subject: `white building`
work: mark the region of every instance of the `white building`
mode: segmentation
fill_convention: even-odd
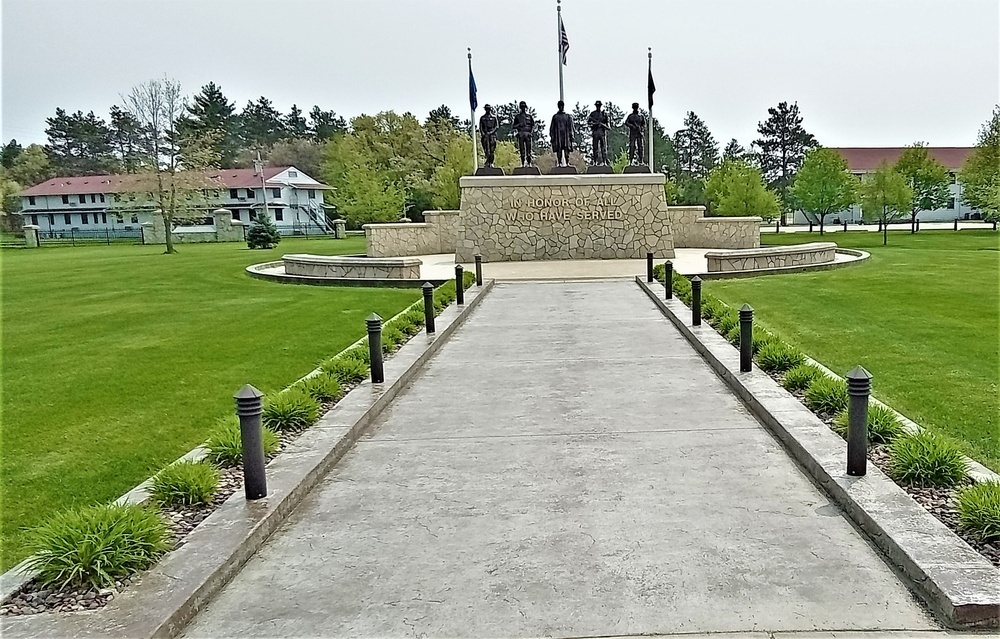
[[[326,211],[331,208],[324,203],[323,192],[332,188],[291,167],[265,167],[262,176],[253,169],[220,169],[203,174],[207,183],[218,188],[208,189],[206,216],[210,216],[212,209],[225,208],[232,212],[234,220],[249,222],[263,211],[266,198],[267,215],[284,235],[330,232]],[[21,216],[24,224],[36,224],[42,237],[75,233],[79,236],[103,234],[109,230],[139,234],[140,224],[150,221],[154,213],[151,207],[134,214],[124,211],[122,205],[123,195],[135,191],[135,177],[128,175],[99,175],[75,177],[56,177],[23,191]]]
[[[957,218],[964,220],[981,218],[981,212],[964,203],[962,197],[962,184],[955,178],[973,149],[972,147],[928,147],[928,154],[946,167],[951,177],[951,196],[947,205],[943,208],[932,211],[922,211],[917,216],[920,221],[951,221]],[[860,179],[865,175],[872,172],[884,163],[894,165],[906,147],[880,147],[860,148],[851,148],[833,148],[846,160],[849,171]],[[861,205],[855,205],[849,210],[827,216],[826,224],[839,224],[845,221],[853,224],[862,221]],[[809,224],[809,218],[801,212],[795,212],[793,224]]]

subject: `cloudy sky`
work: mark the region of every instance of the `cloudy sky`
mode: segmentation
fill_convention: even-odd
[[[347,116],[390,109],[423,115],[442,102],[464,116],[468,112],[466,47],[472,47],[480,104],[525,99],[548,118],[558,97],[555,0],[2,0],[2,137],[44,143],[44,120],[58,107],[104,114],[133,85],[165,74],[180,81],[189,94],[214,80],[239,107],[263,94],[285,112],[294,102],[307,111],[314,103]],[[721,144],[734,137],[747,146],[769,107],[783,100],[798,102],[807,128],[826,146],[897,146],[921,140],[936,146],[970,146],[1000,96],[1000,3],[994,0],[564,0],[563,14],[571,46],[564,77],[567,102],[602,100],[622,104],[645,100],[646,47],[653,47],[653,73],[658,88],[654,113],[669,131],[679,128],[685,112],[691,109],[704,119]]]

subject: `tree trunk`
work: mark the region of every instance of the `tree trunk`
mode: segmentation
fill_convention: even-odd
[[[825,216],[824,214],[820,214],[819,216],[820,220],[820,235],[823,236],[824,234],[824,220]]]
[[[912,214],[911,212],[911,234],[914,234],[916,231],[916,224],[917,212],[913,212]]]
[[[884,210],[882,221],[883,220],[882,226],[883,230],[883,246],[887,245],[887,239],[888,221],[887,216]]]
[[[175,254],[176,252],[173,246],[172,237],[172,226],[171,221],[166,215],[162,215],[165,231],[165,242],[166,246],[164,254]]]

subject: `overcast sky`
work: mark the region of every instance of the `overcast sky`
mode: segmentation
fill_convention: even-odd
[[[556,0],[2,0],[2,136],[22,143],[45,142],[44,120],[59,107],[104,115],[131,86],[165,74],[180,81],[188,94],[214,80],[239,107],[263,94],[285,112],[294,102],[307,111],[315,104],[348,117],[382,110],[411,111],[421,118],[442,102],[464,117],[468,115],[466,47],[471,46],[480,104],[524,99],[548,119],[558,98]],[[721,145],[733,137],[748,146],[768,108],[783,100],[798,102],[808,130],[825,146],[899,146],[921,140],[935,146],[970,146],[1000,97],[1000,2],[994,0],[564,0],[563,15],[571,46],[565,71],[566,102],[645,102],[647,46],[653,48],[653,74],[658,88],[654,114],[669,132],[679,128],[686,110],[701,115]]]

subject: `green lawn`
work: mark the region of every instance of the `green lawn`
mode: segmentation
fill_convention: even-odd
[[[181,245],[177,255],[163,255],[161,246],[97,246],[4,251],[2,255],[2,457],[2,539],[0,569],[7,569],[23,557],[23,528],[41,522],[49,513],[71,505],[113,499],[204,440],[215,419],[233,409],[232,394],[247,381],[266,391],[283,387],[314,368],[316,364],[365,334],[364,318],[374,311],[388,318],[419,298],[419,290],[314,287],[278,284],[249,278],[243,267],[294,251],[327,254],[364,253],[364,237],[341,240],[284,240],[275,251],[250,251],[241,243]]]
[[[998,301],[1000,244],[997,233],[988,231],[923,231],[917,234],[890,232],[888,246],[883,247],[881,234],[860,232],[828,235],[823,239],[871,252],[871,259],[864,264],[836,270],[706,282],[705,290],[732,304],[751,303],[761,324],[842,375],[858,363],[872,372],[875,395],[915,421],[955,440],[971,457],[1000,472],[1000,399],[998,395],[998,344],[1000,340]],[[817,232],[762,236],[762,243],[791,244],[820,240]]]

